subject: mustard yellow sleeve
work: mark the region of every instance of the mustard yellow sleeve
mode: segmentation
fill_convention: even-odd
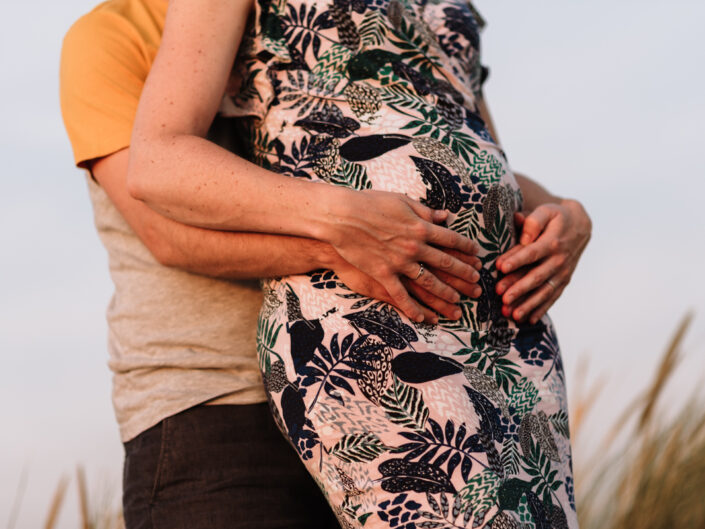
[[[141,91],[149,70],[148,52],[137,31],[127,20],[112,12],[92,11],[76,21],[64,37],[61,54],[60,71],[60,102],[63,119],[72,147],[76,166],[83,167],[86,161],[113,153],[129,145],[132,127]]]

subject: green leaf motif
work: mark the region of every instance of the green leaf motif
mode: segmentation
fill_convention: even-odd
[[[555,413],[549,416],[549,420],[557,432],[563,436],[568,439],[570,438],[569,431],[569,421],[567,413],[562,409]]]
[[[381,10],[368,10],[365,14],[359,26],[359,32],[361,39],[361,43],[363,47],[377,46],[383,43],[387,32],[387,28],[384,17],[382,14]]]
[[[370,189],[373,185],[368,178],[366,169],[363,165],[343,159],[341,159],[335,173],[327,179],[328,182],[337,185],[352,188],[358,190]]]
[[[357,462],[370,462],[388,449],[375,434],[369,432],[362,434],[349,434],[342,437],[333,447],[330,451],[331,454],[348,463]]]
[[[497,496],[501,482],[499,476],[494,472],[490,470],[485,470],[481,473],[476,475],[469,480],[463,489],[459,492],[463,498],[464,510],[480,511],[489,509],[497,502]]]
[[[533,409],[539,401],[538,395],[538,391],[534,384],[527,378],[522,378],[514,385],[509,394],[509,405],[515,407],[515,414],[522,417]]]
[[[429,414],[429,410],[423,401],[422,394],[418,389],[404,383],[394,376],[394,383],[380,399],[380,403],[385,410],[387,416],[393,423],[418,430],[423,432]]]

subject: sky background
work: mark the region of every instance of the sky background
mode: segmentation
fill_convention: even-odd
[[[568,374],[569,392],[604,375],[607,381],[583,433],[579,449],[600,438],[622,407],[646,386],[675,327],[689,308],[695,311],[695,320],[684,341],[686,357],[668,388],[662,413],[672,413],[702,384],[705,363],[705,304],[703,200],[705,196],[705,159],[701,154],[705,130],[705,49],[701,35],[705,3],[694,0],[655,1],[477,0],[476,5],[489,23],[484,35],[484,61],[492,68],[485,92],[503,145],[514,168],[533,177],[556,194],[580,199],[593,219],[593,237],[563,298],[551,309]],[[110,401],[111,378],[107,366],[105,309],[112,291],[105,252],[97,236],[83,173],[75,169],[59,113],[57,73],[61,39],[72,22],[95,4],[93,0],[6,2],[0,35],[0,75],[2,79],[0,150],[3,177],[0,198],[0,432],[0,528],[5,526],[23,471],[28,478],[17,528],[39,527],[44,522],[54,488],[63,473],[72,476],[71,488],[60,517],[59,528],[78,528],[74,473],[77,463],[85,466],[92,498],[111,488],[117,499],[123,454]],[[589,372],[578,372],[579,358],[589,359]]]

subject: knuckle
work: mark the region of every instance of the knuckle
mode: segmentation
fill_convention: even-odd
[[[428,228],[426,224],[422,221],[412,223],[409,227],[409,233],[414,239],[421,240],[425,240],[428,235]]]
[[[556,268],[562,268],[567,262],[567,255],[562,253],[557,255],[556,254],[555,261]]]
[[[440,257],[439,261],[438,262],[438,267],[442,269],[446,270],[450,269],[453,265],[454,263],[454,259],[449,254],[445,253],[443,253]]]
[[[428,273],[423,275],[420,279],[420,283],[422,287],[428,290],[433,287],[435,283],[435,279],[434,278],[431,274]]]
[[[412,257],[418,255],[421,248],[421,243],[417,240],[413,239],[409,239],[403,242],[403,248],[404,252],[407,256]]]

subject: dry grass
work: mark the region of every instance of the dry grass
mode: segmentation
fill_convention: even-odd
[[[91,502],[88,495],[85,474],[82,467],[78,466],[76,470],[76,480],[78,496],[81,529],[124,529],[124,523],[120,509],[114,507],[115,492],[109,487],[105,486],[98,490],[98,500]],[[65,476],[61,478],[55,493],[44,527],[46,529],[54,529],[57,521],[59,512],[64,501],[69,482],[69,478]]]
[[[577,465],[576,473],[580,478],[577,483],[578,505],[581,529],[705,529],[705,407],[701,399],[695,395],[674,418],[664,419],[658,412],[659,398],[680,360],[682,340],[692,320],[692,314],[688,314],[680,324],[663,356],[661,363],[647,391],[626,408],[604,440],[585,463]],[[577,398],[584,410],[580,419],[595,401],[589,396]]]

